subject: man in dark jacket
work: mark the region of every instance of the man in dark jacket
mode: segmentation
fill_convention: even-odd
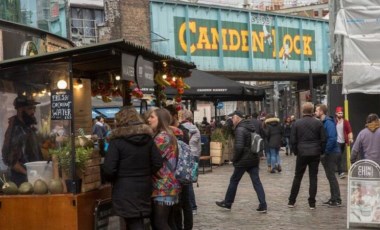
[[[18,186],[24,182],[27,182],[27,172],[24,164],[29,162],[40,161],[42,160],[42,155],[38,141],[36,125],[37,121],[35,115],[36,109],[36,105],[41,103],[35,101],[30,97],[19,95],[14,101],[14,106],[17,111],[16,115],[9,118],[9,125],[6,131],[2,151],[3,162],[10,168],[10,180],[14,182]]]
[[[335,175],[335,169],[337,160],[340,154],[340,149],[337,140],[337,133],[335,124],[334,119],[326,115],[327,113],[327,106],[323,104],[319,104],[316,107],[315,115],[323,122],[323,124],[327,137],[326,146],[324,150],[324,155],[321,160],[323,166],[330,186],[330,190],[331,196],[329,200],[323,203],[323,205],[334,207],[340,207],[342,200],[341,200],[339,184]]]
[[[251,133],[254,132],[254,128],[249,120],[245,120],[243,115],[241,111],[236,111],[228,116],[232,116],[232,120],[235,128],[235,132],[234,153],[232,161],[234,166],[234,171],[230,179],[230,183],[227,191],[224,200],[216,203],[219,207],[230,209],[234,201],[238,185],[241,179],[245,172],[249,173],[251,180],[258,197],[260,203],[258,208],[256,210],[257,212],[266,213],[267,211],[267,205],[265,199],[265,193],[261,182],[259,176],[259,155],[251,153]]]
[[[302,107],[303,113],[303,117],[295,122],[292,126],[290,140],[294,154],[297,156],[295,173],[288,205],[289,208],[294,208],[299,191],[302,179],[306,169],[306,167],[309,167],[309,176],[310,180],[309,191],[309,196],[308,200],[310,209],[315,209],[317,186],[317,181],[318,169],[320,161],[320,157],[324,149],[326,140],[325,131],[322,122],[312,116],[314,107],[312,103],[305,103]]]

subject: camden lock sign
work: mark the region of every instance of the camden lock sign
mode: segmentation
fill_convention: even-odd
[[[246,23],[242,23],[222,21],[222,30],[218,31],[218,20],[190,19],[188,28],[190,36],[190,41],[186,40],[187,26],[185,17],[174,17],[176,55],[186,55],[188,47],[190,45],[190,52],[192,56],[219,56],[218,51],[220,47],[219,42],[221,40],[223,56],[228,57],[249,57],[249,41],[248,37],[250,36],[252,40],[252,49],[255,58],[266,59],[270,59],[281,58],[285,55],[290,55],[293,60],[301,60],[301,53],[307,58],[315,59],[315,31],[303,29],[301,37],[299,28],[279,27],[274,27],[273,17],[268,16],[264,17],[253,17],[251,23],[252,31],[250,35]],[[276,42],[277,37],[279,40],[278,55],[276,52]]]
[[[348,216],[347,221],[347,228],[349,228],[350,224],[363,225],[375,225],[380,226],[380,166],[373,161],[369,160],[361,160],[352,165],[349,174],[348,187],[347,212]]]

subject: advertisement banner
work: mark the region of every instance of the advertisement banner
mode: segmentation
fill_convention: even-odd
[[[380,226],[380,166],[376,162],[369,160],[360,160],[352,165],[350,169],[349,176],[348,184],[347,215],[347,227],[349,228],[350,224],[365,225],[370,225]]]

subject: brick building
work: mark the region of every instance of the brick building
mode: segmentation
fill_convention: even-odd
[[[151,39],[149,4],[149,0],[105,0],[104,5],[105,21],[104,26],[99,27],[99,41],[107,41],[122,38],[126,39],[126,40],[145,47],[147,48],[151,48]]]

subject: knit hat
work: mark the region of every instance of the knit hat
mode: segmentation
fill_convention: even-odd
[[[336,111],[336,113],[343,112],[343,107],[340,106],[336,107],[335,113]]]

